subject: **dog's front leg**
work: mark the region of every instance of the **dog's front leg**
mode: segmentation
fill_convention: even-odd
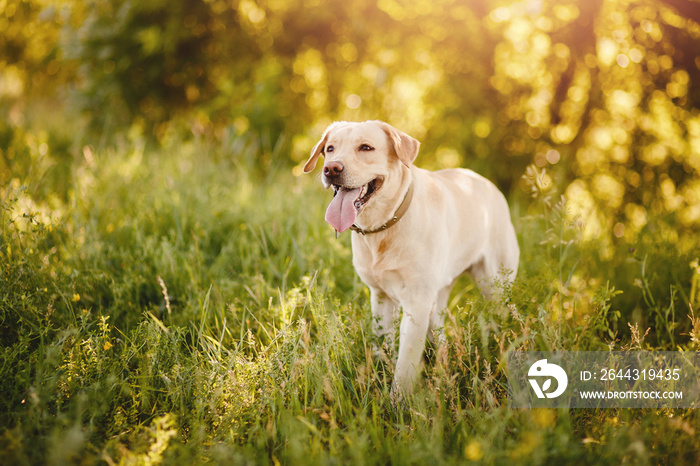
[[[374,356],[384,359],[393,355],[394,349],[394,314],[395,306],[394,302],[390,299],[381,291],[374,288],[370,288],[371,297],[372,321],[372,327],[376,340],[374,347]]]
[[[436,303],[423,301],[404,307],[400,328],[399,352],[391,394],[395,397],[410,393],[420,373],[422,360],[429,324],[431,312]]]

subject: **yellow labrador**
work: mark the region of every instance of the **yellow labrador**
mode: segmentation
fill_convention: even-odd
[[[330,125],[314,148],[303,170],[307,173],[313,170],[321,154],[325,157],[321,179],[325,188],[333,188],[335,194],[324,216],[338,233],[352,228],[353,265],[362,280],[370,289],[375,334],[393,349],[393,315],[395,309],[402,308],[398,356],[392,389],[394,396],[410,392],[419,374],[426,337],[437,334],[440,342],[444,340],[441,331],[449,294],[457,278],[466,271],[472,275],[487,300],[497,293],[497,285],[512,282],[518,267],[519,250],[506,199],[490,181],[468,169],[451,169],[431,172],[412,165],[421,143],[382,121],[368,121],[360,123],[337,122]]]

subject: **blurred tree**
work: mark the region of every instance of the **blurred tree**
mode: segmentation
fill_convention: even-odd
[[[623,238],[633,243],[643,228],[651,228],[679,239],[679,233],[700,227],[700,194],[698,180],[700,147],[697,139],[699,119],[697,82],[700,77],[700,28],[696,22],[680,16],[666,5],[680,6],[686,12],[694,2],[678,0],[666,2],[620,0],[616,1],[518,2],[491,10],[488,20],[501,40],[494,49],[495,68],[490,82],[500,95],[501,109],[496,118],[505,131],[492,143],[506,154],[533,156],[539,167],[559,167],[570,184],[566,192],[573,214],[587,219],[587,235],[596,237],[604,232],[603,239]],[[671,220],[667,223],[658,223],[663,217]]]
[[[333,119],[383,119],[424,141],[420,164],[432,167],[470,166],[488,175],[507,191],[529,163],[550,168],[566,185],[572,214],[588,218],[586,234],[633,242],[644,229],[660,229],[682,241],[683,233],[700,227],[700,87],[700,30],[697,0],[540,0],[467,2],[459,0],[359,0],[351,2],[311,0],[212,0],[135,2],[128,0],[65,0],[59,3],[8,0],[0,13],[0,23],[7,31],[0,40],[0,80],[5,83],[0,102],[13,92],[15,103],[31,97],[46,84],[74,89],[69,102],[78,106],[104,135],[134,126],[162,138],[172,121],[185,121],[195,134],[217,139],[231,132],[264,141],[262,163],[270,163],[273,152],[280,162],[300,163],[323,128]]]
[[[62,83],[69,79],[72,70],[64,66],[59,55],[58,41],[60,30],[66,19],[65,11],[61,8],[61,2],[55,5],[46,5],[40,0],[4,0],[0,6],[0,79],[0,100],[3,104],[16,103],[21,95],[30,94],[48,94],[56,91],[55,83]]]
[[[218,98],[230,82],[236,82],[238,95],[246,95],[246,86],[262,57],[256,43],[240,25],[236,10],[223,1],[162,1],[136,2],[120,0],[96,0],[87,2],[75,2],[72,7],[72,15],[78,19],[75,27],[64,30],[64,49],[66,58],[79,64],[77,99],[81,108],[90,112],[94,123],[102,126],[119,128],[130,125],[134,119],[148,130]]]
[[[40,0],[6,0],[0,3],[0,90],[0,188],[7,186],[13,177],[25,183],[30,176],[37,177],[47,167],[53,164],[54,170],[44,178],[45,190],[41,196],[56,190],[65,196],[70,182],[69,174],[73,156],[67,152],[71,141],[43,124],[45,114],[60,109],[65,102],[65,85],[74,77],[74,66],[62,60],[58,43],[61,29],[69,18],[63,2],[47,4]],[[26,128],[41,119],[43,128],[35,133]],[[31,101],[33,106],[29,109],[27,104]],[[42,105],[33,105],[40,100]],[[36,114],[28,117],[28,113]]]

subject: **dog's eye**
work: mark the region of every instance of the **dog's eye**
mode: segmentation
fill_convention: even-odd
[[[333,152],[334,150],[334,146],[330,145],[325,148],[325,152]]]
[[[372,151],[375,149],[367,144],[362,144],[359,148],[360,151]]]

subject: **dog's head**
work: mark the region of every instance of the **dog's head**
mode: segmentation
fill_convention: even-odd
[[[366,209],[371,209],[373,205],[378,208],[389,203],[395,197],[402,180],[401,172],[412,164],[418,153],[420,142],[382,121],[367,121],[362,123],[337,122],[330,125],[312,151],[309,159],[304,166],[304,172],[309,173],[314,169],[320,156],[325,157],[321,179],[325,188],[334,188],[335,196],[326,213],[326,220],[339,232],[346,230],[354,223],[356,217]]]

